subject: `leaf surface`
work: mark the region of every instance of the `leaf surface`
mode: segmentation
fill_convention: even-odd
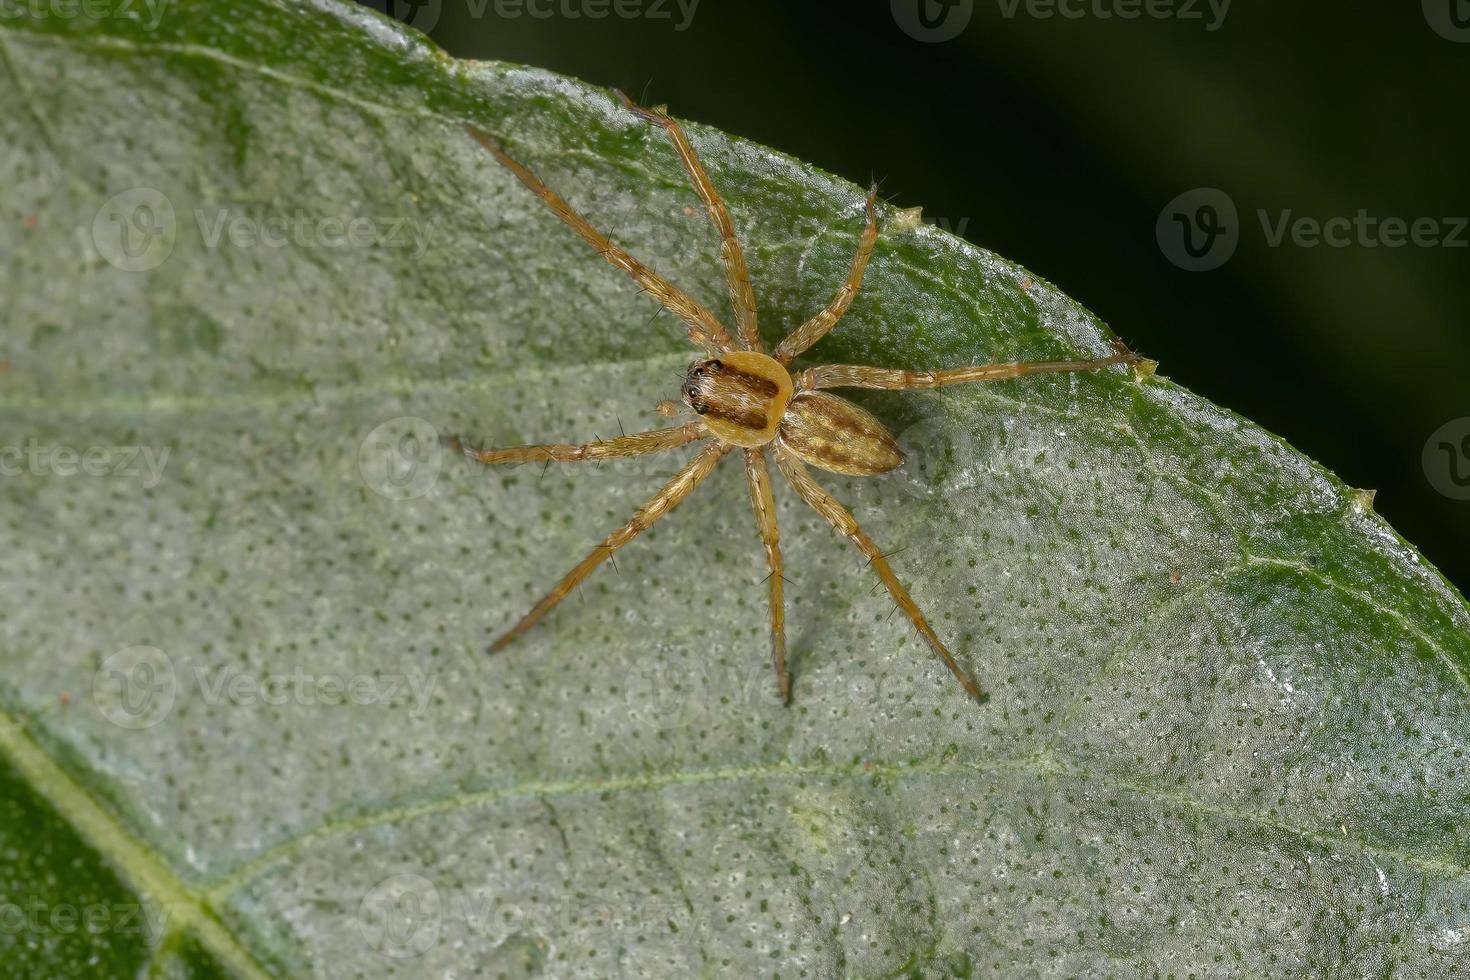
[[[457,63],[372,14],[335,2],[269,3],[193,3],[162,16],[12,18],[0,25],[0,68],[16,96],[1,117],[5,431],[0,516],[8,530],[0,703],[0,957],[32,973],[309,976],[548,975],[1452,976],[1470,948],[1470,631],[1465,602],[1348,487],[1262,430],[1161,378],[1141,383],[1121,370],[858,398],[899,432],[909,464],[880,479],[823,478],[887,552],[942,636],[994,694],[976,707],[898,615],[850,547],[778,483],[796,703],[782,708],[769,667],[764,568],[739,466],[732,463],[511,649],[490,658],[485,647],[688,455],[594,466],[485,470],[437,448],[440,435],[501,446],[652,428],[691,355],[679,330],[462,134],[461,120],[490,132],[622,245],[720,311],[725,299],[713,233],[666,142],[598,89],[529,68]],[[887,209],[876,255],[851,313],[809,359],[923,368],[1106,352],[1108,330],[1055,287],[998,257]],[[821,307],[843,277],[862,222],[862,190],[772,151],[691,124],[691,136],[743,232],[769,341]],[[94,930],[57,909],[106,909]]]

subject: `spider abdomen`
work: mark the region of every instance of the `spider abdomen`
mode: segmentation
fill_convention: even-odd
[[[791,400],[781,421],[777,436],[783,446],[806,463],[839,474],[859,476],[873,475],[889,471],[903,464],[904,455],[893,436],[876,416],[852,402],[827,392],[807,391],[798,394]]]

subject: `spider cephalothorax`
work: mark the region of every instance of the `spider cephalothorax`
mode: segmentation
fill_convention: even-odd
[[[905,615],[970,695],[984,701],[983,689],[944,646],[893,572],[886,559],[846,509],[811,477],[807,464],[843,475],[869,476],[899,467],[905,458],[894,437],[874,414],[822,388],[859,387],[894,390],[929,388],[1032,374],[1084,371],[1139,360],[1120,345],[1115,353],[1091,359],[999,364],[920,372],[851,365],[819,365],[792,375],[788,365],[839,322],[858,290],[878,235],[874,190],[870,190],[865,203],[866,224],[847,278],[827,306],[790,333],[768,354],[756,325],[756,305],[743,253],[728,213],[678,123],[661,110],[641,108],[617,92],[630,111],[668,131],[682,163],[721,238],[721,254],[736,327],[732,332],[701,304],[606,239],[561,198],[481,132],[467,126],[469,133],[610,263],[623,270],[683,322],[693,343],[709,355],[691,365],[681,388],[682,401],[697,417],[681,425],[577,445],[546,445],[464,452],[484,464],[589,460],[644,455],[703,441],[708,443],[625,525],[612,533],[491,648],[497,651],[537,622],[605,560],[685,499],[732,449],[743,451],[749,492],[769,566],[773,661],[782,700],[790,700],[790,680],[786,666],[782,557],[767,462],[767,452],[802,499],[857,546]],[[661,413],[678,414],[678,403],[662,402]]]
[[[787,369],[770,356],[754,351],[730,351],[718,357],[697,361],[690,366],[682,391],[684,402],[699,416],[716,436],[733,445],[749,448],[764,445],[774,438],[793,393],[793,382]]]

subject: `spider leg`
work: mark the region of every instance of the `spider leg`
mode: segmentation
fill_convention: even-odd
[[[611,534],[574,568],[524,617],[491,645],[490,652],[498,652],[536,623],[594,571],[602,562],[664,516],[687,497],[711,473],[718,462],[731,448],[728,444],[717,442],[707,446],[690,460],[654,497],[638,510],[628,523]]]
[[[623,91],[613,89],[614,93],[628,109],[640,117],[665,129],[670,137],[682,164],[697,194],[703,203],[720,237],[720,258],[726,274],[727,286],[741,344],[745,349],[763,351],[757,324],[757,312],[749,271],[731,216],[699,161],[681,125],[665,112],[636,105]]]
[[[791,684],[786,662],[782,561],[777,520],[769,473],[766,465],[763,447],[744,449],[749,492],[771,573],[768,577],[770,585],[770,605],[773,661],[777,677],[778,689],[782,701],[789,704],[791,697]]]
[[[875,245],[878,233],[875,205],[877,189],[875,184],[869,191],[865,206],[867,222],[862,234],[847,277],[827,307],[802,324],[779,343],[774,352],[774,357],[784,365],[808,349],[833,328],[847,310],[860,288],[864,274]]]
[[[576,445],[552,444],[500,449],[476,450],[466,445],[457,437],[448,438],[449,446],[461,451],[468,457],[488,465],[525,463],[534,461],[565,462],[639,456],[666,451],[708,437],[708,431],[702,422],[690,422],[682,425]]]
[[[682,290],[645,266],[624,250],[613,244],[562,198],[550,189],[531,171],[510,157],[491,138],[467,124],[464,128],[475,140],[544,202],[550,210],[611,264],[627,273],[637,285],[654,296],[683,322],[693,343],[713,354],[736,347],[735,341],[726,329],[709,310]]]
[[[924,639],[969,694],[982,703],[987,697],[980,685],[959,664],[934,632],[908,593],[893,573],[884,556],[861,528],[848,510],[812,479],[804,464],[779,446],[774,450],[777,465],[802,498],[836,530],[851,540],[863,554],[890,594]]]
[[[830,364],[817,366],[798,373],[794,379],[797,391],[841,387],[852,387],[894,390],[937,388],[951,385],[996,380],[1034,374],[1082,372],[1117,364],[1138,362],[1142,358],[1120,346],[1118,353],[1089,361],[1070,360],[1000,363],[937,371],[910,371],[853,365]]]

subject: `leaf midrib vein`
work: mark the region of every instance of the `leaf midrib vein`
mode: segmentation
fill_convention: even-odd
[[[188,886],[140,839],[79,783],[30,736],[22,722],[0,708],[0,752],[16,770],[24,782],[45,798],[74,831],[92,846],[137,893],[166,913],[169,936],[188,930],[225,965],[243,977],[266,980],[269,974],[231,931],[213,915],[206,895]]]
[[[780,758],[741,766],[649,773],[626,773],[597,778],[579,777],[525,781],[367,812],[334,820],[278,844],[218,879],[205,893],[212,902],[223,902],[237,889],[266,870],[318,844],[385,825],[400,825],[419,819],[516,799],[555,798],[641,792],[715,784],[817,778],[840,780],[897,780],[919,776],[974,776],[1006,771],[1029,771],[1047,778],[1067,777],[1107,790],[1191,808],[1215,817],[1271,829],[1329,849],[1350,844],[1361,854],[1385,857],[1447,878],[1470,875],[1470,862],[1425,855],[1289,824],[1264,810],[1250,810],[1096,772],[1083,765],[1063,759],[1052,750],[1025,756],[970,763],[940,756],[920,758],[906,764],[866,761],[862,764],[800,763]]]

